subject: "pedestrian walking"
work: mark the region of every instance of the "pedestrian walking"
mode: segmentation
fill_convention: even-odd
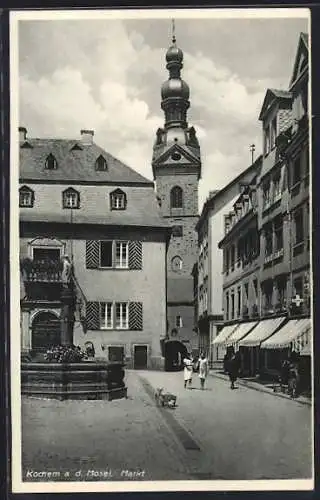
[[[187,386],[188,383],[189,387],[191,387],[192,383],[193,365],[193,361],[191,355],[185,355],[187,356],[183,359],[184,369],[184,388],[188,387]]]
[[[208,361],[204,353],[201,353],[199,361],[199,375],[201,387],[202,390],[204,390],[204,387],[205,381],[209,371]]]
[[[240,361],[239,352],[235,353],[233,348],[229,360],[226,362],[226,366],[229,377],[231,384],[230,388],[235,390],[235,386],[234,384],[238,377],[240,365]]]

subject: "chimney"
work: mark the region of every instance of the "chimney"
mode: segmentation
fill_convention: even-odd
[[[92,145],[93,143],[94,130],[81,130],[81,140],[84,145]]]
[[[19,142],[22,143],[26,141],[27,133],[27,129],[24,127],[19,127]]]

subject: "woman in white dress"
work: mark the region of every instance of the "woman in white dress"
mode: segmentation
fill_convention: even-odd
[[[186,356],[183,361],[184,365],[184,388],[188,387],[187,386],[188,383],[190,388],[192,383],[193,365],[193,361],[191,357],[192,356]]]
[[[204,353],[201,353],[199,361],[199,375],[201,387],[202,391],[204,388],[205,381],[209,371],[208,362],[208,361]]]

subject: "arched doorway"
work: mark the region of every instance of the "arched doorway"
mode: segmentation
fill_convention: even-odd
[[[60,319],[53,312],[44,311],[37,314],[34,319],[32,323],[32,350],[36,352],[43,352],[47,350],[50,346],[55,345],[59,345],[61,342],[61,334]]]
[[[184,357],[189,353],[185,345],[181,342],[177,340],[169,340],[164,343],[165,371],[177,371],[183,369],[183,361]]]

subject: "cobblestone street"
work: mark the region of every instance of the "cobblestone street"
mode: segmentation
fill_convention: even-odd
[[[183,372],[173,373],[146,371],[127,371],[128,399],[113,401],[58,401],[22,398],[23,464],[24,480],[37,481],[47,479],[36,474],[42,471],[57,472],[50,480],[124,480],[129,479],[148,480],[217,479],[233,480],[258,479],[302,479],[311,477],[311,407],[244,387],[230,391],[228,382],[212,376],[208,378],[206,390],[201,392],[198,376],[193,377],[193,390],[183,389]],[[153,397],[154,389],[160,386],[178,395],[178,406],[175,410],[156,408]]]

